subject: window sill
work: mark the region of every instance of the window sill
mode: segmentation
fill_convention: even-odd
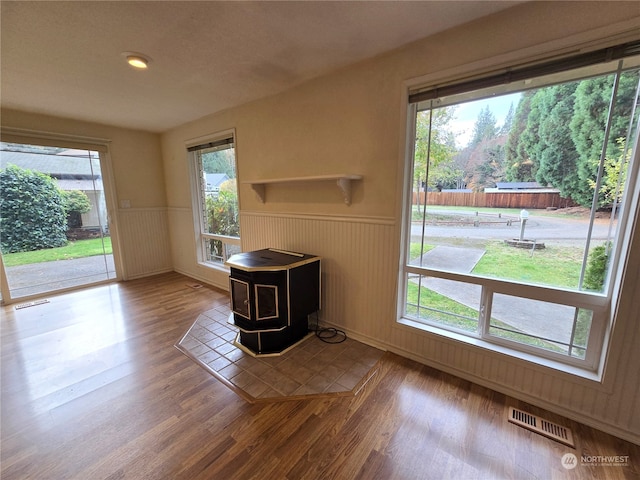
[[[210,262],[199,261],[198,266],[228,274],[230,272],[230,268],[225,266],[224,264],[218,264]]]
[[[582,379],[591,385],[596,384],[602,387],[602,377],[598,372],[534,355],[529,353],[520,351],[479,338],[467,336],[463,334],[429,325],[405,318],[399,318],[396,323],[402,328],[409,328],[414,331],[418,330],[428,335],[434,335],[454,342],[477,347],[483,350],[497,354],[506,356],[548,369],[550,369]]]

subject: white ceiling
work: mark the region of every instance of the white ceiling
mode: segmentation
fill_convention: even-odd
[[[300,1],[278,2],[158,1],[58,1],[38,2],[1,0],[1,103],[5,107],[131,128],[160,132],[215,112],[283,91],[310,79],[438,32],[509,7],[519,2],[493,1]],[[135,71],[125,63],[122,51],[142,52],[153,59],[148,71]]]

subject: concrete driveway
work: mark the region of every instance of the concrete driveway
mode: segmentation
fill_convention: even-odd
[[[113,255],[99,255],[80,259],[62,260],[10,267],[6,267],[7,278],[12,298],[43,294],[50,291],[79,286],[116,278]]]

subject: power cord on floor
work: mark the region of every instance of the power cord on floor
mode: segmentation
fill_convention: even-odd
[[[326,343],[335,344],[344,342],[347,338],[346,332],[332,327],[324,328],[319,328],[319,318],[317,310],[315,313],[315,326],[310,328],[314,332],[317,338]]]

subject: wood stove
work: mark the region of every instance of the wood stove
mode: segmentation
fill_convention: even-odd
[[[230,267],[231,322],[239,328],[238,343],[255,354],[273,354],[280,353],[304,338],[308,332],[308,315],[320,310],[320,257],[312,255],[273,249],[264,249],[234,255],[227,260],[226,264]]]

